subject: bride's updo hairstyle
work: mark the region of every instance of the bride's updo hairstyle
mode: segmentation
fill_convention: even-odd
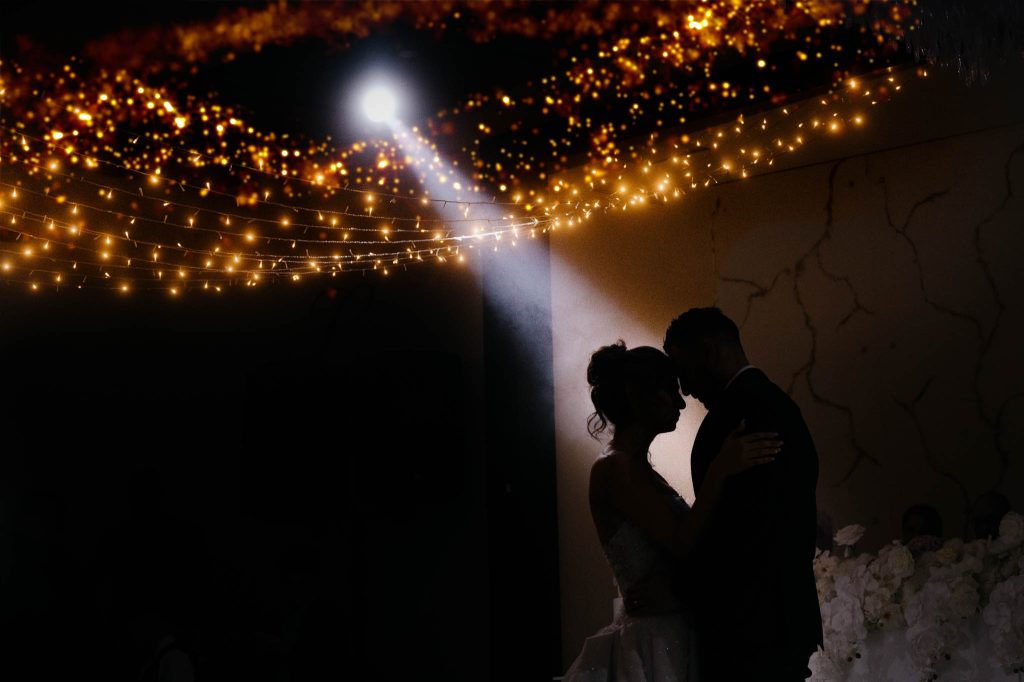
[[[610,424],[620,426],[630,418],[630,410],[627,397],[627,387],[630,386],[653,392],[667,380],[675,381],[675,371],[670,359],[660,350],[646,345],[627,350],[624,341],[620,340],[614,344],[602,347],[593,353],[587,369],[587,379],[591,389],[591,398],[596,411],[589,416],[587,424],[590,435],[595,438]]]

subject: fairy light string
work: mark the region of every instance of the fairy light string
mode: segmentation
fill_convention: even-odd
[[[254,283],[359,270],[381,272],[423,263],[464,262],[468,250],[509,246],[558,228],[579,226],[594,215],[668,202],[717,183],[750,177],[819,137],[865,126],[869,110],[902,88],[891,64],[902,32],[913,29],[915,2],[787,3],[713,1],[569,6],[546,26],[514,3],[498,6],[491,26],[481,21],[479,3],[453,3],[445,20],[432,2],[389,7],[386,21],[408,20],[438,32],[475,30],[474,36],[537,32],[582,40],[555,71],[519,91],[500,88],[472,96],[410,129],[423,154],[416,159],[394,140],[359,141],[342,148],[293,133],[258,131],[237,108],[189,94],[187,73],[176,72],[161,84],[148,69],[114,68],[97,42],[87,52],[92,60],[71,60],[53,75],[0,61],[0,96],[5,112],[0,159],[4,172],[0,202],[0,241],[6,270],[32,271],[29,259],[49,259],[55,268],[120,269],[128,290],[166,286],[166,272],[179,269],[179,293],[208,281]],[[179,29],[191,39],[160,48],[197,66],[229,44],[234,51],[314,35],[329,40],[311,20],[324,8],[279,6],[233,12],[241,24],[279,14],[293,31],[218,43],[217,21]],[[808,101],[786,93],[806,64],[835,72],[828,91]],[[741,109],[744,100],[764,109],[699,132],[679,132],[717,108]],[[453,193],[446,198],[422,189],[427,176]],[[744,77],[719,65],[737,57],[750,68]],[[472,137],[456,150],[446,125]],[[47,243],[45,256],[9,245]],[[882,65],[881,76],[851,76]],[[368,19],[349,6],[354,26]],[[105,248],[86,247],[82,239],[102,240]],[[107,277],[79,285],[110,286]],[[53,278],[72,277],[67,271],[53,270]],[[75,249],[93,260],[70,258]],[[147,258],[145,249],[169,259]]]
[[[145,194],[140,187],[137,192],[90,180],[86,178],[56,171],[52,164],[43,165],[26,161],[12,161],[28,168],[44,171],[49,179],[62,179],[69,183],[81,183],[98,189],[100,196],[109,200],[116,195],[158,203],[164,208],[173,207],[185,212],[191,212],[192,220],[188,226],[164,221],[166,225],[248,238],[248,234],[234,233],[229,228],[232,220],[240,224],[269,224],[295,228],[312,229],[343,233],[358,232],[381,233],[382,227],[360,227],[356,225],[338,226],[335,219],[340,217],[361,218],[373,218],[372,214],[360,214],[301,207],[292,207],[271,202],[260,202],[265,205],[288,209],[295,213],[304,212],[317,214],[318,223],[304,223],[298,220],[264,217],[224,211]],[[409,234],[444,233],[446,239],[454,233],[457,226],[467,224],[508,225],[512,227],[521,227],[511,215],[498,218],[473,218],[453,219],[389,216],[383,215],[376,218],[387,222],[386,231],[391,234]],[[194,219],[201,213],[213,215],[224,227],[211,230],[198,226]],[[108,209],[94,206],[82,201],[73,201],[74,205],[108,213],[116,213]],[[416,224],[411,228],[391,227],[395,222]],[[23,191],[50,198],[51,192]],[[53,199],[65,203],[69,201],[64,195],[55,195]],[[293,237],[271,237],[266,239],[293,239]],[[316,243],[326,240],[301,240]],[[184,188],[197,189],[187,185],[179,185]],[[230,197],[224,193],[213,193],[221,196]],[[14,188],[10,183],[0,183]],[[402,239],[397,242],[415,241]],[[431,227],[421,227],[422,223]],[[462,202],[452,201],[457,205]]]
[[[642,203],[649,198],[659,199],[667,199],[668,193],[665,186],[651,188],[639,187],[627,199],[628,189],[624,186],[614,190],[603,199],[577,200],[577,210],[571,214],[566,214],[550,219],[551,227],[557,227],[557,221],[561,218],[566,218],[565,224],[576,216],[584,220],[592,210],[622,208]],[[673,165],[680,164],[685,167],[711,166],[695,174],[691,171],[684,171],[683,176],[690,175],[690,189],[698,188],[702,179],[704,185],[717,180],[716,173],[731,172],[728,162],[699,164],[692,161],[701,157],[701,152],[672,157]],[[708,131],[706,140],[698,139],[688,140],[686,136],[679,138],[680,143],[686,142],[694,146],[701,147],[706,151],[713,151],[723,148],[725,131],[731,127],[730,134],[738,137],[745,133],[745,122],[722,126],[723,129]],[[410,262],[421,259],[424,254],[436,256],[438,252],[434,249],[407,254],[400,254],[396,263],[393,254],[387,254],[383,258],[377,253],[354,254],[345,257],[374,263],[371,269],[381,269],[381,265],[391,257],[391,265],[396,265],[404,259]],[[829,130],[838,117],[838,112],[832,112],[831,116],[826,114],[810,115],[806,120],[796,123],[791,123],[791,128],[796,131],[806,128],[809,132],[817,129],[821,131]],[[773,159],[780,154],[796,150],[792,142],[802,144],[799,135],[788,143],[780,144],[784,149],[751,161],[754,166],[764,158],[769,166]],[[769,129],[766,119],[761,119],[761,123],[753,126],[761,131],[772,130],[774,140],[781,142],[782,138],[775,136],[780,122],[775,122]],[[863,116],[859,114],[841,119],[843,125],[863,121]],[[894,83],[894,77],[890,75],[884,79],[894,90],[902,86]],[[301,261],[310,261],[309,257],[288,255],[286,260]],[[827,98],[814,103],[826,108],[831,102]],[[783,110],[783,120],[791,118],[788,108]],[[654,168],[653,164],[636,164],[647,170]],[[872,95],[871,90],[858,93],[867,96]],[[295,240],[295,237],[285,237],[281,241]],[[274,256],[268,254],[262,257],[269,260]],[[562,202],[556,205],[569,205],[573,202]],[[672,196],[678,196],[678,191],[673,189]],[[500,236],[496,233],[486,236],[493,237]],[[530,222],[524,226],[540,224]],[[198,252],[202,250],[197,248],[190,251]],[[740,168],[740,173],[744,174],[744,169]],[[232,236],[243,236],[238,233]],[[618,180],[624,180],[619,175]],[[176,226],[185,229],[183,225]],[[322,258],[329,259],[329,255]]]

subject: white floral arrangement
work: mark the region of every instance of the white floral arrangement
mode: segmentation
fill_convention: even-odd
[[[921,681],[936,680],[940,663],[951,658],[966,636],[964,623],[980,612],[992,641],[995,661],[1007,674],[1024,673],[1024,516],[1010,511],[1001,521],[997,538],[966,543],[958,538],[946,541],[939,549],[924,553],[915,560],[910,550],[898,541],[884,547],[876,554],[853,552],[865,529],[857,524],[840,529],[833,540],[842,557],[821,550],[814,559],[814,570],[823,624],[824,646],[810,657],[811,680],[835,682],[845,679],[852,663],[861,656],[868,633],[890,628],[904,629],[908,656]]]

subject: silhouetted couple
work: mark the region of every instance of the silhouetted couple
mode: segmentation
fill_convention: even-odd
[[[595,410],[588,425],[594,437],[611,424],[612,439],[590,471],[590,506],[595,525],[624,604],[611,624],[590,638],[564,678],[568,682],[739,682],[748,680],[793,681],[808,677],[807,661],[823,639],[812,563],[815,549],[817,456],[809,431],[796,404],[760,370],[748,364],[736,325],[716,308],[691,309],[671,322],[662,351],[649,347],[626,348],[621,341],[593,353],[587,373]],[[696,435],[690,459],[696,501],[691,508],[651,465],[648,448],[657,435],[675,430],[685,394],[701,401],[709,410]]]

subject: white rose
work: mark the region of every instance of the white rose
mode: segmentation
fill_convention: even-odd
[[[876,573],[883,579],[898,586],[899,582],[913,575],[915,568],[915,561],[909,549],[898,543],[883,548],[880,552],[875,568]]]
[[[826,573],[835,568],[839,563],[839,559],[826,550],[818,554],[813,561],[815,573]]]
[[[1024,517],[1016,512],[1008,512],[999,523],[999,536],[988,545],[988,554],[1004,554],[1019,547],[1024,540]]]
[[[964,619],[969,617],[977,611],[979,603],[979,597],[976,583],[971,579],[959,579],[952,586],[952,591],[949,604],[949,608],[954,618]]]
[[[987,553],[988,539],[977,539],[964,545],[963,551],[965,556],[967,555],[981,559],[985,557]]]
[[[879,622],[881,626],[901,626],[905,625],[901,606],[898,603],[890,602],[883,610],[879,618]]]
[[[1011,625],[1013,612],[1012,605],[1012,592],[1009,588],[1010,581],[1006,581],[998,586],[992,593],[989,603],[984,610],[983,615],[983,619],[985,623],[991,626],[1001,628],[1007,628]]]
[[[819,604],[823,604],[831,599],[836,595],[834,587],[834,582],[829,578],[820,578],[816,580],[816,589],[818,596]]]
[[[951,564],[957,560],[957,551],[955,547],[949,546],[947,545],[934,552],[934,557],[937,563],[947,565]]]
[[[886,618],[892,604],[893,593],[879,585],[876,589],[871,589],[865,594],[864,603],[864,611],[866,620],[874,625],[882,623]]]
[[[827,614],[822,614],[826,629],[835,636],[829,638],[850,644],[850,649],[856,648],[856,644],[866,638],[866,631],[864,624],[863,613],[859,602],[847,595],[840,594],[826,605]]]
[[[857,575],[863,575],[874,558],[870,553],[865,553],[853,558],[841,560],[834,569],[833,574],[833,578],[837,579],[842,576]]]
[[[946,566],[937,566],[932,568],[930,575],[931,579],[948,580],[952,580],[960,577],[972,575],[980,573],[983,568],[981,560],[971,556],[965,556],[962,561],[957,561]]]
[[[839,682],[845,678],[845,674],[841,666],[835,661],[819,646],[816,652],[812,654],[808,662],[808,667],[811,671],[811,678],[812,682]]]
[[[1012,511],[1004,515],[999,525],[999,539],[1016,546],[1024,540],[1024,516]]]
[[[925,584],[920,591],[914,594],[908,601],[905,612],[907,623],[912,626],[925,622],[938,621],[944,606],[950,602],[952,597],[950,586],[946,581],[930,581]]]
[[[980,585],[980,591],[984,598],[990,595],[993,590],[999,582],[999,574],[997,565],[991,564],[985,566],[984,570],[980,573],[978,578]]]
[[[856,524],[852,524],[845,527],[836,532],[834,537],[834,541],[837,545],[844,546],[853,546],[859,541],[864,534],[866,529],[862,526]]]
[[[979,539],[964,545],[963,549],[961,562],[965,568],[965,573],[979,573],[983,570],[986,557],[987,557],[989,541],[986,539]]]
[[[1012,556],[1003,561],[999,569],[999,578],[1002,580],[1018,575],[1020,571],[1020,562]]]
[[[973,555],[965,555],[958,565],[960,572],[965,575],[980,573],[983,569],[983,562],[981,558]]]
[[[837,576],[834,584],[836,592],[841,595],[845,595],[855,600],[859,601],[863,598],[869,579],[867,567],[863,565],[855,566],[850,570],[842,573]]]
[[[1015,576],[998,585],[992,593],[989,605],[984,609],[983,618],[988,627],[995,657],[1008,673],[1024,665],[1024,576]]]
[[[926,623],[908,628],[906,635],[908,643],[908,652],[915,667],[925,676],[929,677],[935,674],[935,665],[943,653],[952,637],[947,627],[936,623]]]

